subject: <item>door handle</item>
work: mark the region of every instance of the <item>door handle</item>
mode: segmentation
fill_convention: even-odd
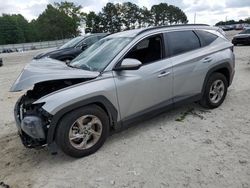
[[[161,78],[166,76],[170,74],[170,72],[162,71],[164,72],[161,72],[158,76],[158,78]]]
[[[208,63],[212,61],[212,58],[211,57],[207,57],[203,59],[203,63]]]

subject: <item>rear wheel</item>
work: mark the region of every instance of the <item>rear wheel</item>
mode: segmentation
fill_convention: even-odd
[[[106,139],[108,135],[109,129],[109,120],[107,115],[103,109],[96,105],[92,105],[84,107],[72,111],[64,116],[60,122],[56,134],[56,141],[57,145],[61,148],[63,152],[70,156],[80,158],[78,157],[83,157],[91,154],[95,152],[102,146]]]
[[[223,74],[219,73],[213,73],[208,80],[207,84],[206,84],[204,93],[200,103],[203,107],[210,108],[216,108],[222,104],[225,98],[227,93],[228,83],[226,78]]]

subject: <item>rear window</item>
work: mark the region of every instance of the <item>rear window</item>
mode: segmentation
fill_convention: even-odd
[[[170,32],[166,33],[167,35],[167,42],[170,48],[171,54],[172,56],[184,53],[190,51],[200,48],[200,43],[199,39],[196,34],[192,31],[173,31],[175,32]]]
[[[206,46],[210,44],[218,38],[218,36],[209,32],[200,30],[196,31],[196,32],[198,35],[200,39],[201,43],[202,46]]]

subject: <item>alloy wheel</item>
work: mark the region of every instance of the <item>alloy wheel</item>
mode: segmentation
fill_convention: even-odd
[[[93,115],[86,115],[79,117],[71,126],[69,133],[69,139],[70,143],[74,148],[82,150],[90,148],[96,144],[100,138],[102,133],[102,123],[100,119],[97,116]]]

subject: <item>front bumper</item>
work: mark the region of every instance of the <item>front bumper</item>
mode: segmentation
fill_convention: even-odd
[[[20,98],[17,102],[15,106],[14,113],[16,124],[18,131],[18,133],[24,146],[28,148],[39,148],[45,146],[46,146],[46,134],[44,128],[44,124],[43,126],[42,120],[39,116],[33,115],[25,115],[25,117],[23,117],[22,107],[21,104],[21,99],[23,98]]]

